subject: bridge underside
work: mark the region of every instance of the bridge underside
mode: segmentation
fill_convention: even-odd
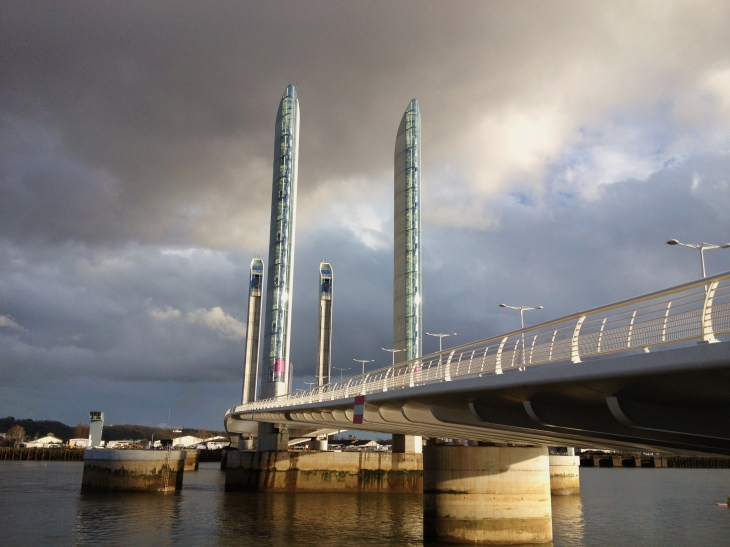
[[[231,412],[225,417],[228,432],[239,430],[247,422],[265,422],[316,429],[347,429],[515,444],[591,447],[614,449],[683,453],[730,454],[730,341],[639,354],[574,363],[565,362],[506,372],[433,383],[366,395],[363,424],[354,424],[354,398],[318,401],[307,404],[264,410]]]

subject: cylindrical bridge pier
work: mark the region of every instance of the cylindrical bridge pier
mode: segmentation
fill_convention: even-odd
[[[551,501],[549,464],[547,447],[477,447],[436,445],[425,447],[423,460],[424,476],[424,542],[487,544],[537,544],[552,542]]]

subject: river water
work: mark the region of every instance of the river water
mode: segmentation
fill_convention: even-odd
[[[172,494],[140,493],[80,494],[83,464],[75,462],[0,462],[0,546],[58,545],[213,546],[300,547],[422,545],[422,496],[414,494],[225,493],[224,476],[217,463],[203,463],[198,472],[185,472],[183,491]],[[730,470],[668,469],[581,468],[581,496],[552,497],[554,547],[624,546],[629,547],[715,546],[730,545],[730,512],[727,507],[717,507],[714,503],[726,501],[730,491]]]

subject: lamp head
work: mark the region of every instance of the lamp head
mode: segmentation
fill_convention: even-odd
[[[539,306],[535,309],[544,309],[543,306]]]
[[[726,244],[721,245],[720,248],[730,248],[730,243],[726,243]]]
[[[668,240],[667,243],[669,245],[675,245],[679,244],[679,241],[675,239],[670,239],[672,240]]]
[[[507,307],[507,305],[503,303],[499,304],[499,307]]]

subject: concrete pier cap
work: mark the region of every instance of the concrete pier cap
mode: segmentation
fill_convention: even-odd
[[[122,450],[86,449],[84,455],[84,466],[81,491],[173,491],[182,489],[184,468],[187,454],[186,450]]]
[[[538,544],[552,542],[551,494],[548,451],[546,447],[485,447],[442,445],[433,445],[424,447],[423,457],[424,509],[424,543],[517,544]]]

